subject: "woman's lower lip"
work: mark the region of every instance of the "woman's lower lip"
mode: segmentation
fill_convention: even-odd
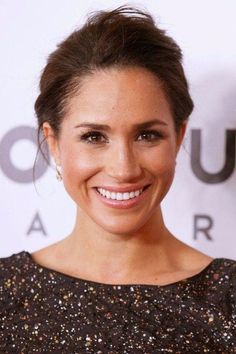
[[[127,200],[119,200],[109,199],[103,196],[98,192],[96,188],[94,190],[98,197],[104,204],[109,206],[113,208],[123,209],[127,209],[133,207],[137,205],[144,199],[149,186],[138,196]]]

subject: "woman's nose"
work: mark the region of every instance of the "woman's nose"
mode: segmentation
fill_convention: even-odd
[[[124,144],[120,144],[111,150],[108,158],[105,163],[107,172],[108,175],[119,181],[124,182],[132,181],[140,176],[142,172],[142,170],[139,162],[137,156],[129,145]]]

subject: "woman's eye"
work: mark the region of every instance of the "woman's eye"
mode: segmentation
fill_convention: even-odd
[[[104,142],[104,141],[101,139],[105,137],[99,132],[95,132],[97,131],[93,132],[89,132],[84,134],[80,136],[80,140],[83,141],[87,142],[85,143],[96,144]]]
[[[141,140],[152,141],[150,142],[155,141],[161,139],[163,137],[161,133],[157,131],[153,130],[148,130],[150,131],[142,131],[139,136],[143,137],[142,138]],[[140,140],[139,138],[138,140]]]

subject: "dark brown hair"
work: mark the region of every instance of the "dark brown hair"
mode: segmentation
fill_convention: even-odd
[[[86,22],[81,28],[76,30],[57,46],[56,50],[49,55],[46,65],[42,73],[40,83],[40,93],[35,103],[35,109],[38,121],[38,138],[39,138],[43,123],[48,120],[57,138],[60,132],[60,125],[65,115],[68,102],[73,95],[78,91],[82,78],[93,73],[98,70],[114,67],[120,68],[134,66],[145,68],[154,74],[161,80],[172,110],[176,131],[189,116],[193,109],[193,103],[188,90],[188,86],[182,66],[182,54],[180,48],[171,37],[167,36],[164,30],[158,28],[150,14],[136,8],[125,5],[110,11],[100,11],[90,14]]]

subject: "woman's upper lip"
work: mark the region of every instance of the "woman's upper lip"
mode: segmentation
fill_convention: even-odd
[[[95,187],[104,189],[108,191],[114,192],[118,192],[122,193],[127,192],[134,191],[142,189],[151,184],[144,184],[140,185],[132,185],[125,187],[103,186],[105,185],[99,186]]]

